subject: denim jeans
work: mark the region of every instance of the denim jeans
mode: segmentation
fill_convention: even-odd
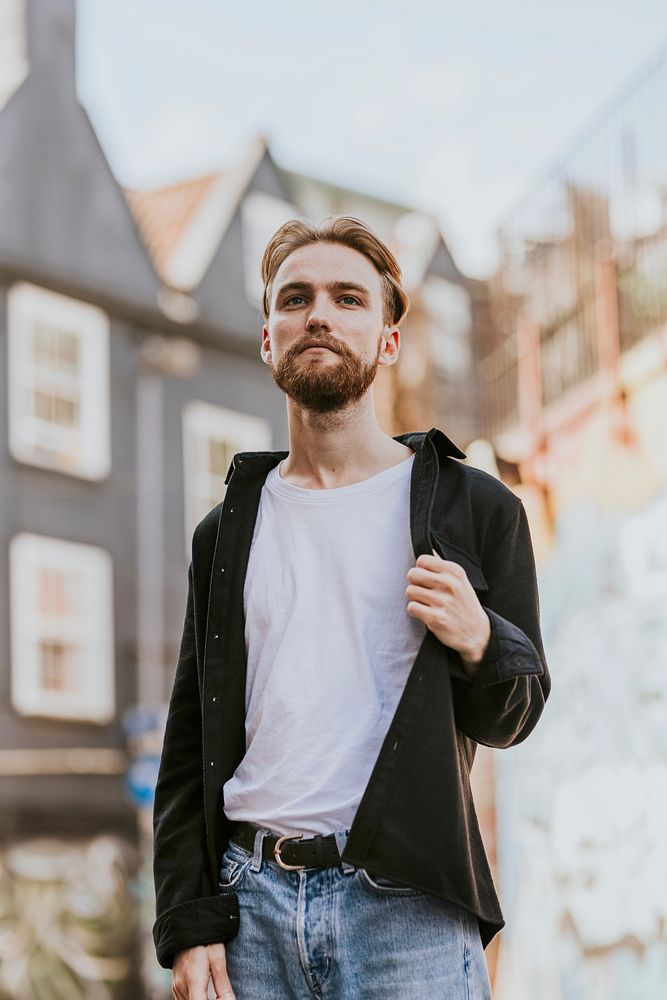
[[[259,830],[255,839],[254,854],[230,842],[224,855],[220,872],[219,893],[235,892],[239,898],[240,921],[238,934],[226,945],[227,969],[237,1000],[459,1000],[489,1000],[492,996],[476,916],[458,905],[411,888],[400,886],[346,863],[341,867],[285,871],[275,862],[261,859],[261,843],[267,831]],[[339,851],[343,851],[348,831],[336,831]]]

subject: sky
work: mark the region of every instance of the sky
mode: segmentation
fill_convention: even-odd
[[[277,165],[433,213],[459,266],[470,275],[484,278],[496,267],[497,226],[586,131],[588,126],[667,50],[667,10],[663,0],[504,0],[468,0],[464,5],[442,0],[341,0],[328,4],[295,0],[229,3],[224,0],[78,0],[77,72],[79,92],[118,180],[125,186],[149,188],[224,167],[240,158],[254,135],[263,134]]]

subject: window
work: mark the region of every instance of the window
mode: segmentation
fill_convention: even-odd
[[[261,278],[261,261],[266,246],[277,229],[284,223],[299,214],[295,206],[283,200],[259,191],[252,191],[245,197],[241,207],[243,254],[246,296],[253,305],[262,305],[263,285]]]
[[[207,513],[223,499],[225,491],[224,479],[235,452],[247,450],[268,450],[271,446],[271,428],[267,421],[260,418],[195,400],[186,407],[183,415],[186,535],[186,554],[189,562],[192,534],[197,524]]]
[[[11,647],[11,700],[14,708],[19,714],[105,723],[113,719],[115,709],[114,684],[112,566],[110,555],[101,548],[34,534],[22,533],[13,537],[10,546]]]
[[[8,296],[9,445],[11,454],[19,461],[93,480],[105,479],[110,470],[109,388],[109,349],[108,316],[96,307],[26,283],[20,283],[11,287]]]
[[[441,375],[453,379],[464,379],[470,377],[472,322],[470,299],[465,289],[438,276],[429,276],[424,283],[422,291],[424,304],[430,319],[430,345],[433,362]]]

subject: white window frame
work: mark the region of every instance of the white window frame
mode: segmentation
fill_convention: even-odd
[[[230,459],[235,452],[254,450],[271,450],[272,438],[271,424],[262,418],[198,400],[193,400],[184,407],[182,420],[183,444],[186,560],[190,560],[192,534],[196,526],[210,508],[211,498],[217,497],[214,506],[224,498],[226,487],[224,483],[225,469],[217,482],[201,460],[207,441],[216,440],[224,442],[229,447]]]
[[[250,191],[243,200],[241,207],[242,235],[242,247],[245,281],[245,290],[249,303],[261,307],[264,288],[261,276],[261,260],[267,244],[275,232],[281,225],[299,214],[295,206],[284,200],[260,191]]]
[[[104,480],[111,471],[109,349],[109,318],[101,308],[25,282],[20,282],[10,287],[7,300],[8,322],[8,386],[9,450],[17,461],[94,481]],[[32,356],[33,330],[38,322],[78,337],[80,364],[78,373],[67,373],[36,364]],[[50,391],[64,389],[75,394],[80,407],[78,425],[70,428],[38,417],[28,408],[27,397],[37,387]]]
[[[100,547],[22,531],[11,539],[9,549],[11,655],[11,703],[17,714],[105,724],[113,720],[115,713],[115,687],[113,605],[113,569],[111,555]],[[42,683],[40,676],[40,644],[48,640],[77,647],[80,652],[74,661],[75,690],[55,690]],[[61,615],[45,613],[40,607],[40,575],[44,570],[69,574],[74,582],[74,613]]]

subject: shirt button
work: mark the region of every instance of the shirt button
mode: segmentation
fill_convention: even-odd
[[[212,701],[215,702],[216,700],[216,696],[213,696]]]
[[[214,639],[218,639],[220,635],[216,634],[214,635]]]

